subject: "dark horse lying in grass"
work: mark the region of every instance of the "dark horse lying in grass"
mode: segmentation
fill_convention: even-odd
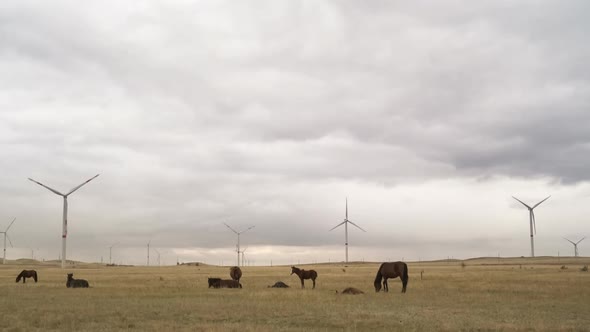
[[[86,280],[82,279],[74,279],[72,273],[67,274],[68,277],[66,285],[67,288],[88,288],[89,286],[88,282]]]
[[[383,278],[383,287],[385,292],[388,292],[388,286],[387,279],[400,277],[402,281],[402,293],[406,293],[406,287],[409,279],[408,274],[408,268],[406,263],[398,261],[399,262],[388,262],[381,264],[376,276],[374,283],[375,290],[378,292],[381,290],[381,281]]]
[[[232,279],[233,280],[239,281],[242,275],[242,272],[240,268],[236,266],[230,268],[230,276]]]
[[[293,266],[292,269],[291,275],[293,274],[297,274],[301,281],[301,285],[303,289],[304,287],[304,279],[311,279],[313,282],[313,289],[315,289],[315,281],[317,277],[317,272],[314,270],[309,270],[307,271]]]
[[[16,278],[16,282],[18,283],[22,277],[23,283],[25,283],[26,278],[33,278],[36,283],[38,280],[37,272],[34,270],[23,270]]]
[[[214,288],[218,288],[218,285],[221,280],[221,278],[208,278],[208,282],[209,288],[214,287]]]
[[[215,288],[242,288],[242,285],[236,280],[232,280],[213,278],[209,278],[215,280],[212,280],[212,286]]]

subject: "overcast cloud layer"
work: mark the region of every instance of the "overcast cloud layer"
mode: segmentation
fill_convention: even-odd
[[[590,45],[588,41],[590,3],[586,1],[369,1],[173,1],[133,4],[110,1],[83,4],[70,1],[1,1],[0,16],[0,229],[18,217],[9,234],[15,247],[8,249],[8,257],[56,258],[61,247],[61,198],[27,180],[28,176],[64,192],[100,172],[100,176],[70,197],[68,258],[95,261],[108,257],[108,247],[117,241],[116,262],[144,264],[147,241],[164,254],[166,263],[196,260],[230,264],[237,239],[222,223],[241,229],[257,225],[242,236],[247,258],[257,264],[343,260],[344,229],[328,230],[343,220],[345,198],[349,197],[349,217],[368,232],[350,229],[351,260],[434,259],[456,257],[529,255],[528,212],[510,197],[514,195],[531,204],[553,195],[537,209],[536,255],[572,255],[573,247],[561,237],[579,239],[590,233],[588,220],[590,193]],[[590,244],[580,243],[580,254],[588,256]]]

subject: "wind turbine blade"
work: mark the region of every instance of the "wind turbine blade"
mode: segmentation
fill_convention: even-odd
[[[27,178],[31,181],[38,184],[39,185],[47,189],[56,194],[62,196],[66,196],[60,192],[49,187],[41,183],[30,178]]]
[[[232,231],[237,234],[239,234],[239,233],[227,224],[226,223],[222,223]]]
[[[16,220],[16,216],[6,229],[5,232],[8,232],[9,229],[15,221]]]
[[[530,211],[532,218],[534,233],[536,236],[536,221],[534,213],[532,209]]]
[[[12,244],[9,236],[8,235],[7,233],[6,236],[8,240],[11,247],[13,247],[13,244]]]
[[[100,175],[101,174],[98,174],[93,177],[87,180],[81,184],[77,186],[70,190],[66,195],[67,196],[71,194],[77,190],[81,187],[94,179]]]
[[[576,243],[576,245],[583,241],[585,238],[586,237],[583,238]]]
[[[343,222],[337,225],[328,231],[331,231],[344,224],[346,221],[343,221]]]
[[[348,222],[358,228],[364,232],[366,232],[364,229],[352,222],[353,221],[348,220]]]
[[[243,233],[255,227],[255,225],[251,226],[245,230],[244,230],[240,233]]]
[[[538,206],[545,201],[551,197],[552,196],[549,196],[547,197],[538,203],[533,206],[532,209],[536,208]]]
[[[577,244],[572,241],[566,238],[563,238],[566,240],[571,243],[575,245],[575,244]]]

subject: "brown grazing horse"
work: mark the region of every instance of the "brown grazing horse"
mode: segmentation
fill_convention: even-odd
[[[315,289],[315,285],[316,283],[315,281],[317,277],[317,272],[314,270],[308,270],[308,271],[292,266],[292,270],[291,275],[293,274],[297,274],[301,281],[301,285],[303,289],[304,287],[304,279],[311,279],[313,282],[313,289]]]
[[[232,279],[233,280],[239,281],[242,275],[242,272],[240,268],[236,266],[230,268],[230,276]]]
[[[16,278],[16,283],[18,283],[22,277],[23,283],[25,283],[26,278],[33,278],[36,283],[38,280],[37,272],[34,270],[23,270]]]
[[[399,262],[388,262],[381,264],[376,276],[374,283],[375,290],[378,292],[381,290],[381,281],[383,278],[383,287],[385,292],[388,292],[388,286],[387,279],[400,277],[402,281],[402,293],[406,293],[406,287],[409,279],[408,274],[408,268],[406,263],[398,261]]]

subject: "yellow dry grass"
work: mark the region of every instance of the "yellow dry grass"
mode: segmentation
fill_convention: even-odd
[[[304,290],[300,289],[298,277],[289,275],[290,267],[243,267],[242,289],[208,289],[207,276],[229,277],[229,268],[210,266],[140,267],[103,267],[95,265],[82,265],[64,270],[54,266],[32,265],[0,265],[0,331],[41,331],[56,330],[79,331],[110,331],[125,330],[148,331],[264,331],[342,330],[353,331],[414,331],[503,330],[590,331],[590,272],[581,272],[580,267],[590,264],[589,258],[560,258],[512,259],[494,259],[488,258],[463,261],[444,262],[409,263],[410,279],[407,293],[402,295],[400,279],[390,282],[390,293],[375,293],[372,285],[378,264],[374,263],[336,264],[324,264],[302,267],[318,271],[317,289],[312,290],[309,280]],[[24,267],[38,270],[40,280],[36,285],[30,278],[26,284],[15,284],[15,277]],[[91,289],[66,289],[66,272],[74,272],[74,277],[88,279]],[[344,295],[334,293],[347,287],[355,287],[365,291],[363,295]],[[292,286],[288,289],[266,288],[279,279]]]

